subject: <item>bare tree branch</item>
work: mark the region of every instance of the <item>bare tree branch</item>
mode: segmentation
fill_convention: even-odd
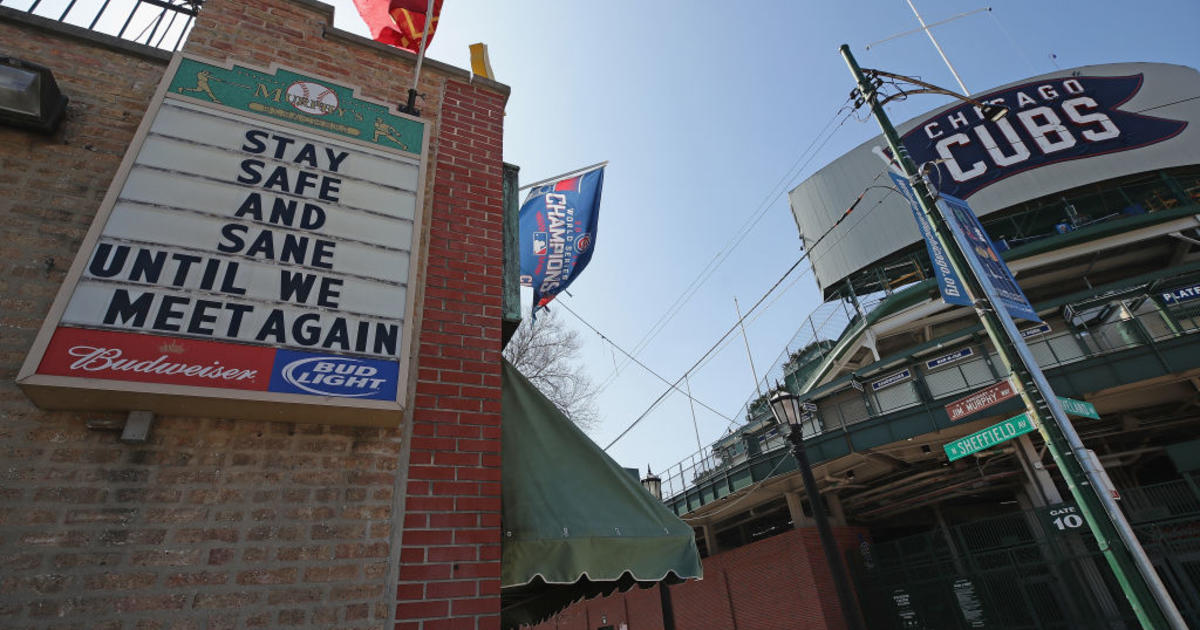
[[[583,429],[593,428],[599,420],[595,405],[596,389],[580,363],[581,342],[577,332],[569,329],[551,312],[543,311],[535,323],[528,319],[524,320],[504,350],[504,357],[511,363],[573,422]]]

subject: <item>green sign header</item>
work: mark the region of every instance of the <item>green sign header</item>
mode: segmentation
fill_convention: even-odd
[[[1092,403],[1059,396],[1058,398],[1064,410],[1067,414],[1095,419],[1101,419],[1095,407]]]
[[[355,98],[351,88],[281,69],[273,75],[236,65],[230,69],[184,57],[171,81],[168,92],[170,96],[182,96],[206,102],[210,102],[351,138],[386,148],[421,154],[425,123],[393,114],[383,105]]]
[[[944,449],[950,462],[991,447],[1016,437],[1034,431],[1036,426],[1026,413],[1022,413],[992,426],[944,445]]]

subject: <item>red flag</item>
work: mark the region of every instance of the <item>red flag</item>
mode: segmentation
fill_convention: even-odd
[[[367,25],[374,40],[387,44],[416,52],[420,46],[421,38],[429,24],[428,32],[425,36],[427,45],[434,35],[443,0],[434,0],[432,17],[425,15],[428,5],[427,0],[354,0],[354,4]]]

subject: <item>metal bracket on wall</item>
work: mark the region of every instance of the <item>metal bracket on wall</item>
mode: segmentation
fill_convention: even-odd
[[[126,420],[120,439],[121,442],[129,444],[141,444],[147,442],[154,418],[153,412],[147,411],[131,411]]]
[[[87,419],[86,424],[87,428],[93,430],[118,430],[122,431],[119,441],[128,444],[142,444],[147,442],[154,418],[153,411],[130,411],[124,420],[98,419]]]

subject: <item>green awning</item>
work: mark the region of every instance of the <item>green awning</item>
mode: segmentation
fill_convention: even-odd
[[[672,582],[703,575],[692,529],[655,498],[572,423],[506,360],[502,369],[502,567],[503,627],[542,621],[578,599],[665,580]]]

